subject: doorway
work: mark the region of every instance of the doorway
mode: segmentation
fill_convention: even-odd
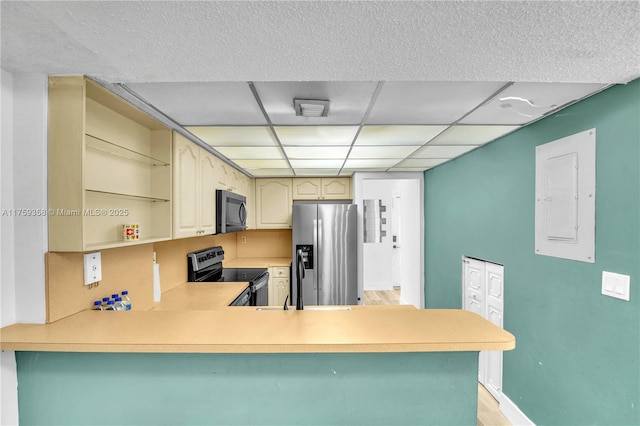
[[[353,174],[354,188],[354,201],[358,206],[358,292],[361,303],[365,303],[366,290],[370,304],[385,304],[397,296],[399,304],[411,304],[419,308],[424,308],[424,301],[423,210],[423,173],[408,173],[357,173]],[[373,199],[376,209],[376,233],[374,239],[369,235],[365,243],[365,220],[364,203],[365,199],[370,204]],[[366,219],[371,220],[371,210]],[[379,303],[372,303],[377,299]]]

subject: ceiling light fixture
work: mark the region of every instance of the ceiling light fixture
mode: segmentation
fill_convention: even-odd
[[[330,101],[326,100],[293,99],[296,116],[311,117],[327,117],[329,109],[329,102]]]
[[[540,112],[535,111],[535,109],[542,108],[550,110],[558,105],[554,104],[547,106],[542,106],[534,104],[531,100],[525,98],[513,96],[505,97],[499,98],[500,103],[500,107],[511,110],[520,115],[529,118],[533,118],[541,115]],[[519,101],[515,105],[506,101]]]

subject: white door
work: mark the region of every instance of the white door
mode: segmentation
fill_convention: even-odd
[[[463,261],[463,276],[464,280],[463,295],[463,305],[464,309],[474,312],[486,319],[485,298],[485,262],[476,259],[466,258]],[[485,384],[486,378],[486,355],[485,351],[481,351],[479,355],[479,366],[478,379],[480,383]]]
[[[402,201],[400,195],[392,195],[391,229],[392,241],[392,284],[394,288],[402,288],[402,279],[403,275],[402,266],[402,241],[401,217]]]
[[[485,266],[486,301],[486,318],[494,324],[503,329],[503,308],[504,300],[503,283],[504,269],[502,265],[487,262]],[[486,351],[486,358],[485,362],[486,372],[486,380],[484,384],[487,389],[499,400],[502,388],[502,367],[503,351]]]
[[[503,328],[504,296],[504,267],[500,265],[476,259],[464,257],[463,262],[463,308],[476,313],[499,327]],[[481,351],[479,355],[479,367],[478,380],[499,400],[502,387],[502,351]]]

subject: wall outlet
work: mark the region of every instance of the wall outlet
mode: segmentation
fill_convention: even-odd
[[[630,276],[604,271],[602,273],[602,282],[601,293],[604,295],[628,301],[630,300],[629,288],[630,286]]]
[[[246,244],[246,238],[247,237],[243,236],[241,238],[241,244]]]
[[[89,285],[98,282],[102,280],[101,263],[101,252],[96,252],[94,253],[84,254],[84,285]]]

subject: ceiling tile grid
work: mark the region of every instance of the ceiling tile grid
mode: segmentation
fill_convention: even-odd
[[[132,86],[141,91],[140,97],[154,102],[153,106],[170,114],[175,111],[171,118],[181,123],[199,122],[199,126],[186,126],[187,130],[254,176],[307,176],[348,175],[356,171],[427,170],[497,139],[547,114],[603,88],[601,84],[587,84],[440,82],[246,82],[243,87],[240,83],[177,84],[168,86],[139,84]],[[293,99],[329,100],[329,113],[327,117],[297,117]],[[234,111],[244,111],[237,120],[230,118]],[[197,110],[199,115],[192,117],[188,110]],[[190,105],[189,109],[181,109],[181,105]],[[234,121],[243,124],[227,125]],[[197,94],[211,95],[203,98]]]

